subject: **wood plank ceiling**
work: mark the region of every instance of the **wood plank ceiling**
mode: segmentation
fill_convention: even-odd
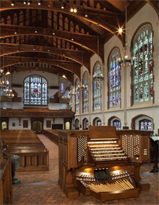
[[[84,65],[90,73],[90,58],[94,53],[98,54],[104,61],[104,49],[103,45],[114,35],[118,37],[124,46],[124,35],[119,35],[117,31],[119,27],[124,27],[125,17],[125,9],[127,6],[128,20],[141,8],[148,2],[158,13],[158,1],[150,0],[85,0],[54,0],[50,1],[44,0],[34,0],[30,1],[20,0],[1,0],[0,5],[0,47],[0,55],[1,67],[5,71],[16,72],[30,70],[36,70],[53,73],[60,75],[65,74],[69,81],[72,79],[72,74],[76,74],[80,78],[81,66]],[[77,9],[77,13],[70,12],[70,8]]]

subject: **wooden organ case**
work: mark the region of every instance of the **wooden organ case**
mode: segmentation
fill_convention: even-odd
[[[74,130],[66,131],[58,131],[59,135],[59,178],[58,182],[61,188],[65,193],[68,198],[74,198],[78,197],[80,192],[86,195],[92,195],[102,201],[133,197],[138,197],[140,190],[149,190],[150,185],[141,181],[140,174],[140,166],[144,163],[150,162],[150,132],[146,132],[129,130],[129,132],[122,130],[118,132],[114,126],[90,126],[88,131],[78,131]]]

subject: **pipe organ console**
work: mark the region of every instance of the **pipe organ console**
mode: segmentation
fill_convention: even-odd
[[[116,131],[115,126],[103,126],[99,127],[95,126],[90,126],[88,131],[77,131],[73,130],[67,131],[58,131],[59,135],[59,178],[58,182],[61,188],[65,193],[68,198],[74,198],[79,196],[79,192],[85,195],[92,195],[102,201],[132,197],[138,197],[140,190],[149,190],[150,185],[142,182],[140,176],[140,166],[144,163],[150,162],[150,136],[151,132],[128,130],[124,130]]]

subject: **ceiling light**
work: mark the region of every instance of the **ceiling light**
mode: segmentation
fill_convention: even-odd
[[[49,48],[48,51],[49,52],[50,52]]]
[[[74,10],[72,7],[70,10],[71,14]]]
[[[86,19],[88,16],[88,14],[85,14]]]
[[[29,5],[32,3],[28,2],[28,6]]]
[[[73,11],[75,12],[73,13],[77,13],[77,9],[75,7]]]
[[[14,3],[11,3],[11,6],[14,6]]]
[[[41,2],[38,2],[39,7],[41,4]]]
[[[35,48],[32,49],[35,50]]]
[[[55,35],[55,33],[51,33],[54,35]]]
[[[35,33],[37,33],[37,30],[35,30]]]
[[[64,6],[62,4],[61,9],[64,9]]]
[[[22,3],[26,5],[26,1],[25,1]]]
[[[16,30],[14,33],[15,34],[17,34]]]
[[[74,41],[73,37],[71,40]]]
[[[119,28],[118,31],[119,34],[122,34],[123,33],[123,29],[121,28]]]
[[[10,71],[7,71],[5,75],[9,75],[10,73]]]
[[[66,74],[63,74],[62,77],[66,79],[68,78],[64,75]]]

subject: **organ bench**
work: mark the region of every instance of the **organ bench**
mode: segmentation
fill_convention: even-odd
[[[138,197],[140,190],[149,190],[150,185],[141,181],[140,172],[140,168],[143,163],[150,163],[150,136],[151,132],[146,132],[131,130],[127,131],[123,130],[117,131],[114,126],[90,126],[88,131],[78,131],[74,130],[66,131],[58,131],[59,135],[59,178],[58,182],[61,188],[65,193],[68,198],[75,198],[79,196],[79,192],[85,195],[92,195],[102,201],[132,197]]]

